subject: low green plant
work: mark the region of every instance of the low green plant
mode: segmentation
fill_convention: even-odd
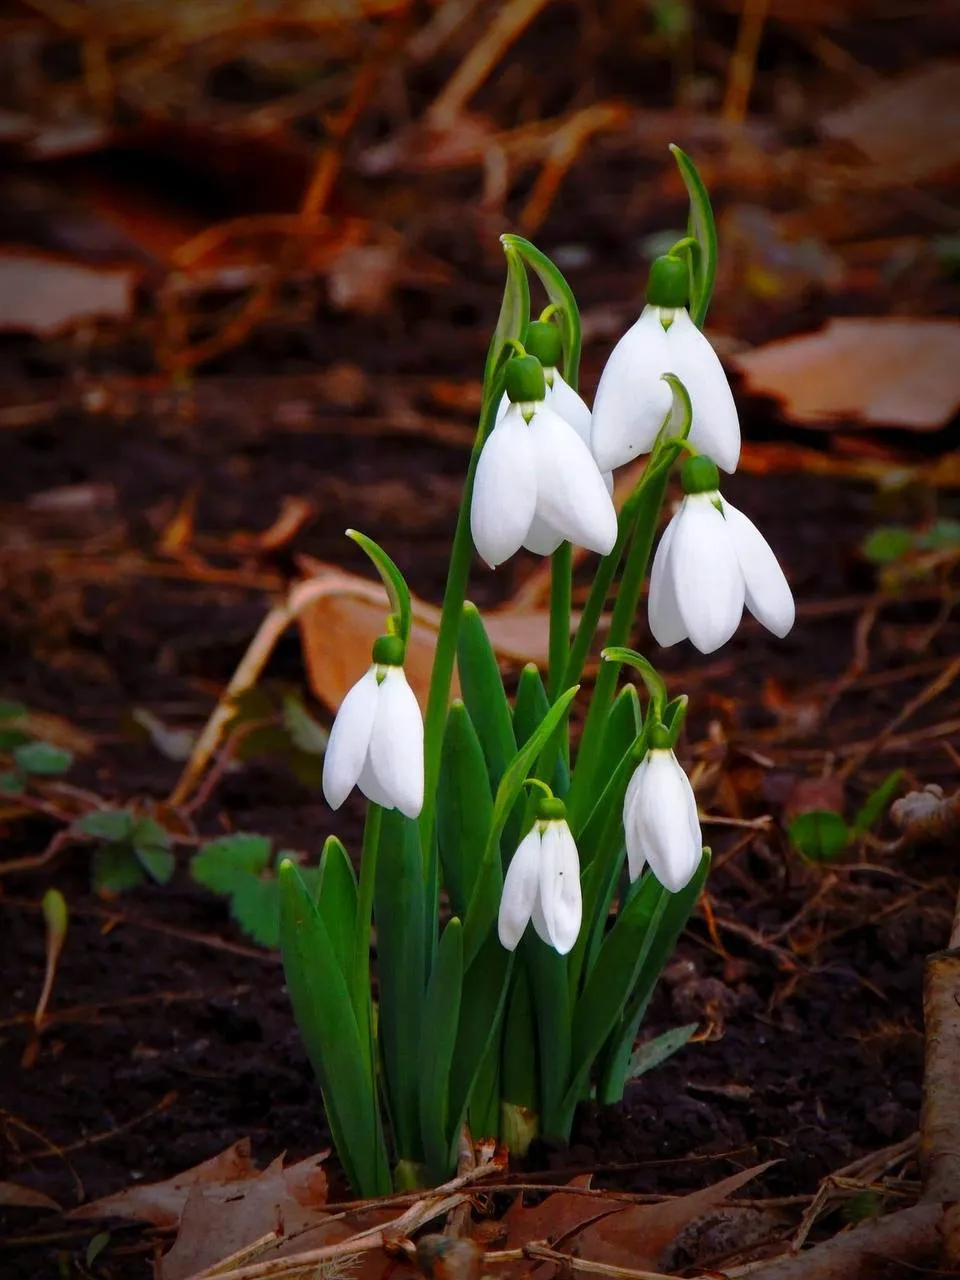
[[[163,884],[170,880],[175,868],[172,836],[168,831],[152,817],[142,815],[132,806],[124,808],[106,808],[93,810],[75,820],[70,829],[73,835],[96,843],[92,864],[93,887],[97,893],[113,896],[136,887],[148,880]]]
[[[228,900],[231,916],[243,931],[256,942],[264,947],[275,948],[279,946],[280,895],[276,870],[282,860],[298,861],[296,854],[283,849],[274,856],[272,843],[268,837],[256,834],[234,833],[206,843],[191,859],[190,874],[195,882]],[[315,893],[319,883],[319,869],[301,866],[299,872],[308,893]]]
[[[0,769],[0,795],[15,796],[22,793],[33,779],[40,780],[61,777],[71,769],[74,757],[72,752],[44,740],[32,730],[28,708],[20,702],[0,699],[0,755],[9,761],[8,767]]]
[[[788,828],[788,836],[792,849],[811,863],[829,863],[839,860],[843,854],[866,836],[885,815],[899,787],[903,770],[897,769],[889,774],[868,796],[852,821],[848,823],[841,813],[831,810],[812,810],[794,817]]]

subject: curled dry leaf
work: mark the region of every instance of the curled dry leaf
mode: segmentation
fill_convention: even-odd
[[[96,320],[123,321],[131,315],[137,272],[131,267],[92,267],[22,248],[8,246],[0,251],[0,331],[29,332],[45,338],[53,337],[85,321]]]
[[[38,1190],[8,1181],[0,1181],[0,1206],[7,1207],[19,1207],[45,1209],[61,1212],[61,1206],[51,1198]]]
[[[387,606],[384,588],[375,580],[350,574],[305,556],[299,558],[300,567],[320,589],[315,600],[297,616],[310,685],[316,696],[330,708],[335,708],[369,665],[372,642],[383,632]],[[492,644],[500,657],[520,663],[535,662],[544,666],[547,659],[549,620],[545,611],[507,607],[483,617]],[[440,609],[412,596],[413,625],[405,662],[406,674],[422,706],[426,703],[440,614]],[[329,592],[321,590],[325,577],[329,582]],[[453,694],[457,697],[459,691],[455,676]]]
[[[779,399],[787,416],[800,423],[826,426],[837,419],[850,419],[872,425],[903,426],[932,431],[944,425],[960,408],[960,322],[954,319],[884,318],[833,319],[820,332],[773,342],[734,357],[735,366],[746,376],[748,390]]]

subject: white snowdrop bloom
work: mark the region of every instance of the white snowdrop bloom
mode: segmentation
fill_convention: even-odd
[[[761,624],[781,639],[791,630],[795,619],[794,597],[773,551],[754,524],[716,491],[716,470],[707,459],[695,458],[684,463],[683,480],[686,496],[664,532],[654,558],[649,587],[649,622],[652,635],[665,648],[687,638],[705,655],[715,651],[732,637],[741,619],[744,605]]]
[[[494,568],[524,547],[537,554],[550,554],[565,539],[605,556],[612,550],[617,538],[617,516],[612,500],[588,446],[571,424],[545,401],[543,371],[533,356],[511,361],[507,374],[513,381],[511,403],[483,446],[475,475],[471,511],[471,533],[480,556]],[[522,378],[529,372],[534,383],[539,379],[539,394],[520,395],[525,389]],[[517,365],[528,367],[516,372]]]
[[[498,918],[498,933],[501,944],[510,951],[514,951],[531,919],[539,938],[562,955],[567,954],[575,944],[580,930],[582,914],[579,857],[574,840],[564,817],[541,817],[518,846],[505,876]],[[563,813],[562,802],[551,800],[540,811]]]
[[[635,881],[648,863],[659,883],[675,894],[687,885],[699,865],[702,854],[702,838],[695,797],[690,783],[671,748],[656,748],[649,751],[634,773],[627,790],[623,810],[623,819],[630,880]]]
[[[592,416],[591,449],[602,471],[614,468],[652,450],[672,404],[672,390],[662,375],[672,373],[683,383],[691,399],[692,419],[689,442],[727,473],[736,470],[740,452],[740,428],[736,406],[722,365],[708,340],[693,322],[686,308],[687,266],[679,259],[666,257],[653,262],[647,291],[648,303],[634,325],[620,339],[606,363],[596,392]]]
[[[401,666],[376,661],[377,649],[375,645],[373,665],[349,691],[338,710],[325,751],[322,784],[324,794],[332,809],[338,809],[355,785],[371,801],[386,808],[396,808],[409,818],[416,818],[422,809],[424,786],[424,729],[419,705]]]

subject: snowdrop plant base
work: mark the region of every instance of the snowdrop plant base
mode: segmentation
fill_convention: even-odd
[[[465,1134],[522,1149],[536,1133],[564,1140],[580,1100],[617,1101],[623,1094],[639,1024],[708,872],[694,795],[675,753],[686,709],[645,657],[628,649],[671,474],[682,461],[687,501],[722,523],[723,590],[708,608],[691,603],[687,591],[701,536],[683,512],[670,527],[655,561],[650,623],[665,644],[688,636],[704,650],[727,637],[745,604],[778,635],[792,622],[792,596],[759,532],[715,494],[717,466],[733,469],[740,446],[735,406],[701,328],[712,290],[716,243],[709,201],[690,159],[672,149],[690,197],[689,234],[653,269],[640,330],[653,335],[645,346],[633,330],[611,359],[592,422],[577,392],[581,336],[576,301],[561,273],[535,246],[517,236],[503,236],[508,278],[484,373],[483,406],[453,543],[425,715],[422,719],[402,670],[411,624],[410,593],[396,565],[379,545],[352,531],[382,577],[390,604],[383,635],[334,722],[324,772],[324,794],[336,809],[356,787],[368,801],[358,873],[338,837],[326,839],[315,896],[289,861],[280,868],[281,936],[286,982],[294,1012],[322,1089],[327,1118],[345,1173],[360,1196],[444,1179],[454,1171]],[[481,618],[466,596],[475,555],[499,565],[523,546],[551,557],[549,663],[545,678],[530,664],[509,699]],[[604,658],[588,698],[579,744],[571,743],[568,715],[615,584]],[[572,641],[570,536],[600,554]],[[643,475],[615,513],[605,470],[642,451],[650,453]],[[548,305],[537,321],[530,316],[530,276],[542,284]],[[376,927],[376,997],[371,986],[371,930]],[[455,663],[463,696],[449,700]],[[624,665],[640,677],[617,690]]]

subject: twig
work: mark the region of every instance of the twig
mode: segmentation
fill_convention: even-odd
[[[559,1263],[563,1269],[575,1273],[595,1274],[621,1278],[619,1280],[671,1280],[665,1273],[641,1270],[593,1261],[563,1253],[537,1243],[532,1243],[525,1246],[519,1252],[521,1258],[529,1258]]]

